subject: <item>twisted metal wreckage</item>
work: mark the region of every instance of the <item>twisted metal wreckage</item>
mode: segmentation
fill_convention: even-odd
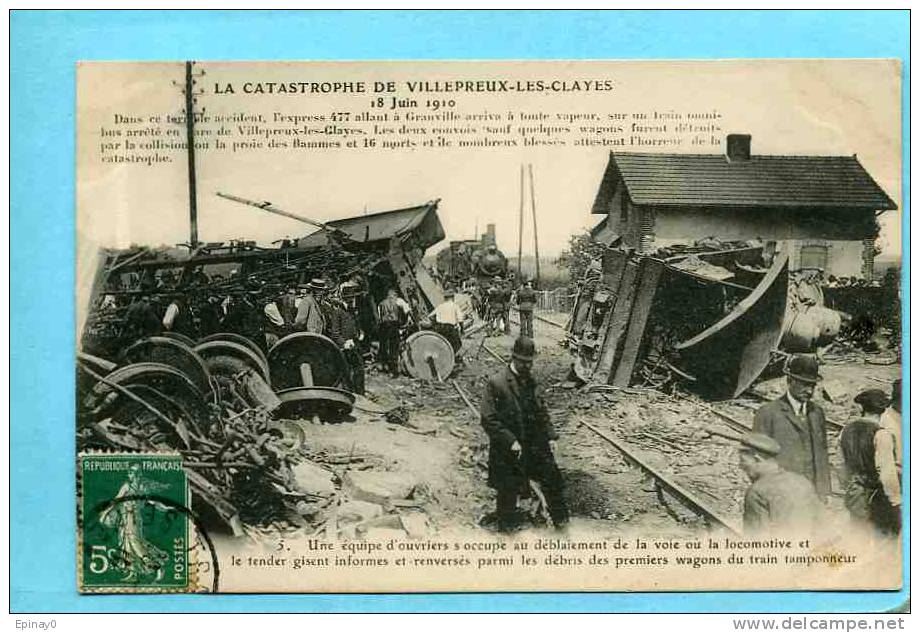
[[[78,447],[181,452],[198,509],[208,522],[229,525],[235,533],[281,521],[308,528],[325,523],[333,499],[298,486],[296,470],[311,467],[303,429],[290,419],[339,420],[355,407],[397,419],[406,415],[404,410],[387,411],[343,389],[346,363],[337,344],[322,335],[305,332],[290,333],[266,351],[248,337],[220,331],[195,340],[170,332],[134,340],[123,329],[128,302],[139,296],[258,294],[268,302],[289,287],[316,277],[343,280],[360,278],[363,295],[371,305],[397,286],[421,323],[441,300],[441,291],[421,264],[426,249],[444,238],[435,200],[422,206],[322,223],[318,232],[273,248],[261,248],[252,243],[204,244],[184,258],[167,257],[144,249],[107,253],[93,280],[92,300],[78,357]],[[574,371],[584,383],[622,386],[641,384],[666,389],[677,382],[712,400],[737,397],[765,372],[780,350],[803,351],[833,341],[841,328],[840,314],[814,299],[815,285],[807,276],[789,272],[789,255],[771,242],[722,242],[670,247],[645,256],[625,248],[610,248],[586,271],[566,327],[566,342],[575,355]],[[422,330],[406,339],[402,362],[412,377],[441,381],[451,374],[454,357],[450,344],[433,331]],[[274,213],[272,205],[224,196]]]
[[[268,525],[282,520],[299,527],[317,522],[331,500],[297,486],[295,470],[309,468],[303,430],[289,418],[338,421],[355,407],[399,418],[403,410],[384,411],[373,403],[343,389],[347,366],[341,349],[327,336],[297,331],[281,338],[267,351],[251,339],[233,332],[213,332],[196,340],[172,331],[136,340],[126,326],[128,308],[139,297],[156,299],[258,296],[263,302],[272,301],[287,289],[318,277],[339,281],[357,280],[362,305],[374,319],[374,305],[394,286],[410,304],[417,322],[422,322],[443,297],[421,263],[426,249],[444,238],[435,200],[418,206],[317,224],[320,230],[297,240],[284,240],[277,248],[263,248],[246,241],[201,244],[184,257],[172,257],[143,248],[102,253],[91,284],[89,306],[77,360],[78,448],[181,452],[198,510],[211,525],[225,524],[238,534],[247,526]],[[405,342],[403,362],[408,373],[419,378],[447,378],[455,360],[449,343],[433,331],[421,331]],[[287,216],[268,203],[256,203],[231,196],[223,197]]]
[[[855,315],[841,310],[832,295],[828,301],[819,279],[807,270],[789,271],[789,252],[776,242],[719,242],[712,240],[666,248],[644,255],[626,247],[606,248],[583,275],[566,327],[566,344],[576,357],[572,370],[581,382],[607,384],[622,388],[637,383],[665,389],[677,382],[708,399],[719,400],[739,397],[776,362],[793,352],[813,352],[836,341]],[[884,292],[887,299],[897,296],[897,287],[864,289]],[[892,325],[876,315],[872,328]]]

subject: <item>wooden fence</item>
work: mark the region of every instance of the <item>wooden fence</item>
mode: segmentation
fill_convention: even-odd
[[[561,287],[554,290],[537,291],[537,302],[536,307],[538,310],[567,313],[571,310],[572,304],[574,297],[570,295],[569,289],[565,287]]]

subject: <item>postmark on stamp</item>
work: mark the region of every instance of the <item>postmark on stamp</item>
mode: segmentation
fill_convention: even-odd
[[[80,454],[78,461],[80,479],[78,577],[80,590],[84,592],[182,592],[191,590],[192,581],[189,558],[189,487],[180,455],[119,453],[115,454]]]

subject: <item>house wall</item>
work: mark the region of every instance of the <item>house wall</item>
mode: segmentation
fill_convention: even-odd
[[[608,203],[608,225],[612,231],[622,236],[624,245],[646,252],[675,243],[687,243],[701,238],[714,237],[724,240],[760,239],[787,242],[792,246],[792,269],[800,268],[802,247],[827,246],[826,274],[861,277],[872,268],[871,244],[878,231],[873,210],[773,208],[755,209],[714,209],[702,207],[687,207],[635,206],[619,181]]]
[[[639,248],[643,238],[642,220],[645,213],[644,209],[633,205],[625,194],[623,186],[618,186],[609,201],[608,212],[608,227],[612,232],[621,236],[624,245]]]
[[[874,211],[870,209],[849,210],[835,209],[766,208],[762,209],[713,209],[686,207],[654,207],[650,209],[654,215],[654,233],[656,238],[668,238],[697,239],[711,236],[727,240],[740,240],[756,238],[767,240],[813,239],[838,240],[861,240],[867,237],[875,237],[877,233]]]
[[[862,241],[848,240],[792,240],[788,243],[792,246],[791,254],[790,269],[795,270],[803,267],[808,262],[803,262],[802,249],[809,246],[820,246],[827,248],[827,262],[824,268],[826,276],[831,275],[839,277],[864,277],[867,253]]]

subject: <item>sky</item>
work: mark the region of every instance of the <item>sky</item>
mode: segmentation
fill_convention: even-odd
[[[552,78],[614,81],[614,91],[571,94],[457,94],[457,112],[543,111],[550,113],[661,111],[720,111],[722,132],[751,133],[753,154],[857,155],[865,168],[900,207],[900,89],[895,61],[829,61],[699,62],[627,62],[287,63],[198,63],[198,104],[208,116],[262,113],[310,114],[366,110],[370,95],[245,95],[238,89],[246,82],[325,81],[380,81],[451,80],[459,78]],[[263,243],[311,232],[309,227],[216,197],[218,191],[271,203],[288,211],[322,221],[414,205],[440,198],[439,215],[449,239],[468,239],[490,222],[497,226],[499,248],[516,253],[521,165],[532,165],[541,255],[555,255],[565,248],[570,235],[596,224],[602,217],[589,214],[610,153],[606,148],[563,148],[367,150],[324,152],[306,150],[218,152],[199,152],[197,162],[199,238],[206,242],[245,237]],[[174,162],[151,166],[103,164],[99,159],[102,127],[111,127],[116,116],[161,117],[182,112],[184,67],[181,63],[112,64],[81,64],[78,73],[78,231],[80,238],[105,246],[174,244],[189,240],[187,166],[182,152]],[[899,211],[883,214],[880,244],[884,255],[900,255]],[[523,252],[532,253],[531,200],[527,193]],[[683,148],[679,152],[719,153],[721,147]],[[218,86],[235,85],[236,94],[219,94]]]

